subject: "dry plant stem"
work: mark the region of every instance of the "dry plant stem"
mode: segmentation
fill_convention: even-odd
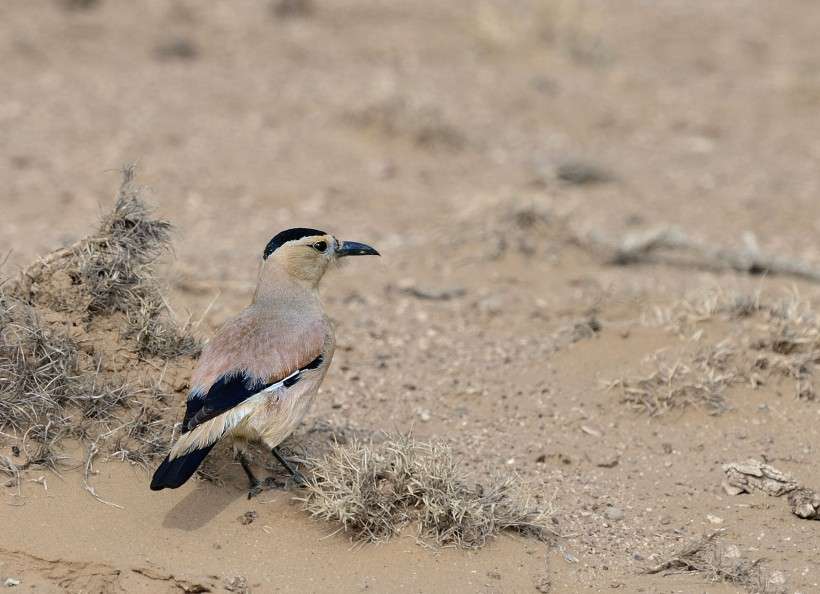
[[[691,560],[692,556],[702,551],[714,541],[726,529],[721,529],[706,535],[698,539],[692,541],[674,553],[672,557],[646,570],[645,573],[650,574],[654,574],[673,569],[696,570],[698,569]]]
[[[83,480],[83,487],[88,492],[99,502],[118,509],[124,509],[121,505],[105,500],[98,495],[95,488],[89,484],[89,480],[90,476],[93,472],[93,460],[99,452],[99,450],[96,441],[89,444],[85,462]]]
[[[699,573],[712,582],[722,581],[738,585],[752,593],[779,592],[783,590],[770,587],[769,575],[765,574],[761,566],[763,559],[747,560],[740,558],[730,558],[717,542],[717,538],[726,530],[722,529],[705,535],[686,544],[664,561],[643,571],[648,574],[669,573]]]
[[[752,235],[748,234],[744,236],[744,249],[735,249],[712,245],[692,238],[676,227],[663,227],[655,229],[629,234],[619,239],[614,239],[597,232],[588,233],[585,237],[579,238],[580,244],[595,250],[607,253],[609,262],[618,265],[628,265],[642,262],[680,264],[680,257],[675,258],[675,253],[695,257],[693,264],[716,270],[731,270],[751,275],[768,274],[791,276],[820,283],[820,269],[800,260],[762,253]]]

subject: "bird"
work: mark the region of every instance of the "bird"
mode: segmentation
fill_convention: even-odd
[[[337,240],[332,234],[309,228],[291,228],[277,234],[264,246],[257,284],[250,304],[222,326],[204,348],[192,377],[179,437],[152,476],[150,490],[175,489],[187,482],[219,440],[229,440],[249,482],[248,499],[262,491],[264,484],[253,473],[247,454],[249,443],[262,443],[298,484],[305,479],[278,450],[278,446],[294,431],[309,409],[330,366],[335,346],[334,329],[324,310],[319,294],[319,284],[329,267],[348,256],[380,255],[376,249],[364,243]]]

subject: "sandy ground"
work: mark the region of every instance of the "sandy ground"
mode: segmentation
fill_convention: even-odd
[[[504,535],[479,552],[425,550],[408,534],[386,545],[353,546],[346,536],[307,518],[282,490],[246,501],[240,469],[223,460],[231,479],[223,487],[196,481],[175,492],[150,493],[146,471],[117,462],[97,464],[96,491],[123,509],[100,504],[81,488],[80,472],[29,474],[37,481],[3,492],[0,578],[20,579],[19,591],[140,592],[241,589],[240,575],[253,592],[527,592],[550,583],[552,592],[735,592],[741,586],[708,583],[702,575],[645,575],[641,572],[687,540],[717,528],[748,559],[766,558],[765,569],[785,579],[787,592],[820,592],[820,524],[792,517],[783,501],[759,495],[728,497],[720,487],[722,463],[761,456],[808,486],[820,487],[817,452],[820,411],[817,401],[798,400],[791,378],[730,386],[723,415],[696,406],[652,418],[625,405],[607,381],[649,373],[658,351],[672,359],[742,331],[735,322],[709,317],[698,322],[697,335],[654,322],[656,312],[715,289],[780,296],[794,290],[810,304],[820,296],[815,285],[778,276],[751,278],[681,266],[614,267],[567,239],[567,228],[616,234],[670,222],[705,240],[737,246],[744,232],[753,232],[765,249],[818,262],[820,126],[820,9],[813,0],[686,2],[531,0],[471,2],[315,2],[308,14],[279,15],[268,2],[118,1],[0,3],[0,206],[0,244],[8,272],[85,234],[116,188],[118,167],[136,159],[150,198],[178,229],[165,280],[178,315],[199,320],[203,337],[248,302],[261,250],[274,232],[305,225],[376,245],[382,260],[356,261],[326,280],[323,295],[337,325],[338,353],[309,421],[369,433],[395,429],[450,442],[475,475],[516,472],[555,512],[560,538],[553,547]],[[555,174],[569,162],[607,173],[597,183],[572,183]],[[245,526],[237,519],[251,509],[258,518]],[[545,213],[546,223],[528,224],[532,212]],[[593,313],[601,329],[583,331]]]

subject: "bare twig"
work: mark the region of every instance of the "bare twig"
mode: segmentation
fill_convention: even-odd
[[[765,253],[761,251],[754,236],[750,233],[743,235],[743,248],[732,248],[714,245],[692,238],[677,227],[667,226],[628,234],[622,238],[614,239],[595,231],[577,239],[580,244],[596,251],[603,251],[612,264],[627,265],[645,262],[672,264],[682,264],[681,257],[692,258],[686,264],[714,270],[730,270],[752,275],[766,274],[791,276],[820,283],[820,268],[800,260]]]
[[[99,451],[96,441],[89,444],[85,463],[83,479],[83,488],[87,491],[99,502],[118,509],[125,509],[121,505],[105,500],[98,495],[95,488],[89,484],[89,478],[93,471],[92,463]]]

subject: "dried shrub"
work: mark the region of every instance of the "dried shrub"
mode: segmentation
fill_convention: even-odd
[[[141,189],[134,180],[135,170],[132,165],[123,169],[123,177],[113,211],[103,217],[98,233],[94,236],[85,240],[74,252],[76,264],[84,288],[90,295],[89,311],[97,312],[129,311],[133,305],[134,298],[155,292],[153,285],[153,265],[156,259],[170,249],[170,238],[171,224],[165,220],[153,218],[151,210],[141,198]]]
[[[39,465],[55,468],[64,457],[60,452],[60,441],[67,437],[94,444],[95,452],[112,451],[120,458],[145,463],[167,451],[170,430],[159,430],[160,420],[171,391],[185,389],[173,376],[199,351],[199,344],[191,335],[189,327],[176,324],[155,280],[155,260],[169,250],[170,223],[154,217],[141,199],[132,166],[125,169],[113,211],[104,216],[96,233],[68,247],[54,252],[27,267],[16,281],[0,285],[0,439],[16,442],[26,457],[17,470]],[[153,364],[145,358],[180,359],[174,366]]]
[[[729,343],[724,343],[701,349],[672,363],[655,356],[657,369],[647,376],[634,378],[620,378],[610,383],[609,388],[620,390],[622,401],[642,412],[655,416],[676,409],[680,409],[691,406],[700,406],[715,414],[725,411],[727,407],[724,396],[727,387],[745,378],[734,364],[737,354]]]
[[[654,574],[697,573],[703,575],[709,582],[726,582],[737,585],[754,594],[778,594],[786,591],[779,579],[783,574],[766,574],[761,565],[762,559],[750,560],[742,558],[736,546],[724,546],[719,542],[720,530],[693,540],[687,543],[658,565],[648,569],[645,573]]]
[[[13,291],[19,298],[35,306],[65,313],[86,323],[97,317],[120,313],[125,314],[127,321],[123,330],[125,337],[136,337],[139,354],[169,359],[186,355],[197,355],[201,343],[192,335],[190,326],[177,324],[154,277],[157,258],[170,251],[170,222],[155,217],[141,197],[142,188],[134,182],[135,170],[133,166],[123,168],[123,176],[113,210],[103,217],[97,232],[67,248],[58,250],[35,262],[24,270]]]
[[[470,484],[449,448],[440,444],[421,443],[404,436],[397,436],[375,445],[355,440],[346,445],[336,444],[324,458],[311,460],[312,476],[308,482],[306,495],[300,499],[304,507],[313,517],[337,523],[357,541],[385,542],[409,523],[417,522],[419,540],[439,546],[457,546],[463,548],[479,548],[501,531],[508,530],[546,540],[552,535],[548,527],[550,513],[522,497],[520,490],[512,478],[495,481],[488,485]]]
[[[127,318],[125,329],[125,336],[134,339],[136,343],[136,352],[142,356],[157,357],[167,360],[183,356],[198,356],[202,347],[201,342],[194,337],[188,324],[180,326],[167,316],[167,306],[159,293],[143,296],[135,294],[130,310],[126,312]]]
[[[675,304],[671,308],[655,310],[654,321],[667,326],[682,336],[699,341],[702,331],[699,326],[704,322],[718,319],[731,323],[735,334],[727,340],[736,354],[737,376],[748,376],[754,386],[762,384],[766,376],[788,377],[794,380],[797,398],[813,400],[817,397],[814,383],[815,367],[820,361],[820,318],[809,303],[794,295],[775,300],[766,300],[758,293],[749,294],[716,291],[703,293]]]

